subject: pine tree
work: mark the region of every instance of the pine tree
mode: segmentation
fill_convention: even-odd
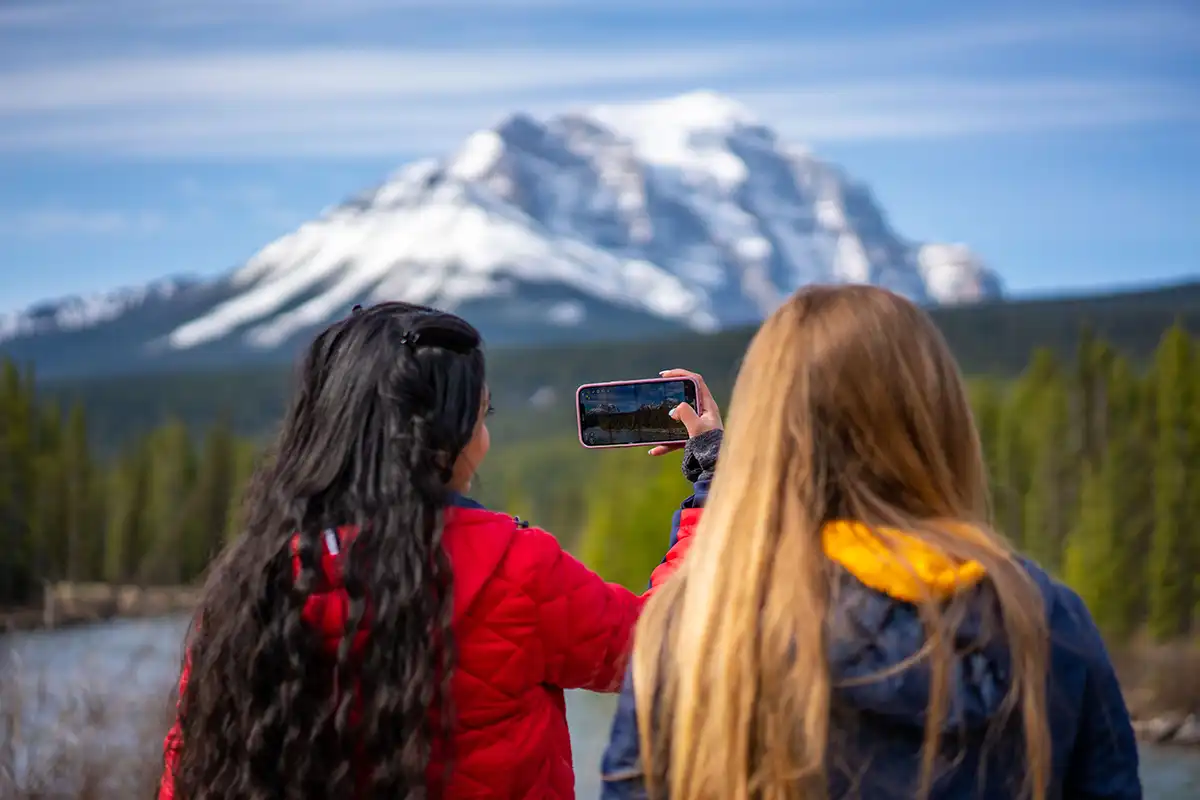
[[[258,448],[250,441],[238,441],[235,445],[233,483],[234,487],[227,512],[224,533],[225,542],[231,542],[242,533],[244,526],[244,507],[246,492],[255,473],[259,458]]]
[[[1097,467],[1086,463],[1081,485],[1079,514],[1069,539],[1065,557],[1064,578],[1083,598],[1101,629],[1115,638],[1123,639],[1134,631],[1142,585],[1130,577],[1130,556],[1129,537],[1121,527],[1120,520],[1132,498],[1123,489],[1124,450],[1119,440],[1113,440]]]
[[[95,567],[93,545],[96,539],[93,513],[91,481],[92,468],[88,445],[88,430],[83,408],[77,405],[72,408],[61,442],[61,462],[64,494],[61,499],[66,542],[66,573],[68,580],[79,581],[91,577]]]
[[[1024,503],[1032,478],[1029,460],[1029,450],[1023,435],[1022,424],[1025,418],[1020,396],[1015,392],[1009,392],[1001,401],[996,420],[992,479],[993,511],[995,526],[1017,547],[1025,548],[1027,537]]]
[[[1037,354],[1029,372],[1021,381],[1020,398],[1017,408],[1026,421],[1024,444],[1029,456],[1030,481],[1024,504],[1022,545],[1025,549],[1048,570],[1056,573],[1061,567],[1066,535],[1071,523],[1070,507],[1073,501],[1066,479],[1069,462],[1068,393],[1059,367],[1051,354],[1043,352]]]
[[[1078,415],[1079,452],[1083,461],[1093,469],[1098,470],[1105,451],[1108,428],[1108,386],[1114,354],[1107,344],[1095,338],[1090,327],[1086,325],[1081,334],[1077,357]]]
[[[86,529],[88,560],[88,580],[102,582],[106,580],[107,542],[107,529],[111,499],[109,495],[109,463],[94,459],[88,483],[88,499],[89,517]]]
[[[970,401],[990,482],[994,495],[999,470],[998,455],[999,431],[1003,405],[1003,390],[994,382],[989,380],[971,381],[968,386]]]
[[[1112,618],[1110,628],[1117,637],[1131,634],[1144,616],[1147,595],[1146,570],[1147,551],[1153,524],[1153,509],[1148,500],[1153,494],[1152,460],[1149,445],[1153,429],[1153,395],[1148,388],[1148,381],[1137,376],[1128,361],[1122,358],[1114,358],[1111,369],[1107,421],[1106,486],[1112,510],[1112,539],[1109,545],[1110,563],[1120,578],[1111,585],[1108,598],[1104,601],[1111,609]]]
[[[147,523],[154,542],[143,567],[148,581],[176,585],[182,583],[185,557],[183,553],[188,526],[194,512],[191,493],[195,474],[195,459],[187,429],[180,421],[171,421],[151,435],[149,442],[152,464],[147,512]]]
[[[108,496],[104,576],[107,581],[113,583],[141,582],[142,563],[153,540],[149,532],[148,505],[150,494],[151,458],[147,441],[139,441],[129,448],[109,471],[107,492]]]
[[[190,513],[184,529],[187,538],[186,557],[182,572],[183,580],[189,580],[202,572],[207,563],[224,544],[225,533],[235,489],[236,455],[233,435],[227,423],[221,421],[211,429],[205,439],[197,471]]]
[[[0,548],[0,604],[26,602],[32,597],[38,570],[41,548],[31,528],[35,470],[33,446],[34,430],[32,386],[28,385],[13,362],[0,362]]]
[[[1183,518],[1185,525],[1183,540],[1189,545],[1186,572],[1192,574],[1192,615],[1191,620],[1193,632],[1200,634],[1200,338],[1192,338],[1190,349],[1190,382],[1185,379],[1188,395],[1185,422],[1187,430],[1185,442],[1186,450],[1183,463],[1186,479],[1185,496],[1187,500]]]
[[[1167,640],[1186,633],[1189,624],[1194,576],[1190,571],[1190,549],[1185,532],[1187,496],[1186,451],[1188,446],[1187,413],[1189,407],[1188,384],[1192,379],[1190,344],[1185,331],[1178,324],[1165,334],[1156,355],[1155,366],[1157,381],[1157,429],[1154,472],[1154,524],[1149,567],[1149,625],[1152,635],[1159,640]]]
[[[10,521],[11,529],[21,531],[23,558],[34,560],[29,565],[36,572],[43,547],[33,528],[33,511],[36,475],[36,460],[35,443],[37,422],[32,382],[9,360],[0,365],[0,420],[4,420],[0,432],[0,508],[0,512]]]
[[[55,406],[47,406],[40,409],[37,415],[33,477],[33,502],[29,510],[30,530],[42,561],[38,571],[45,579],[54,581],[70,579],[68,571],[67,517],[63,499],[67,489],[61,449],[62,437],[61,418]]]

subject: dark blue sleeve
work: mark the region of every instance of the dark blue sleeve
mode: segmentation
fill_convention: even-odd
[[[1064,797],[1082,800],[1142,800],[1143,792],[1139,774],[1139,756],[1133,727],[1116,674],[1101,636],[1085,605],[1074,592],[1066,589],[1063,603],[1080,628],[1078,632],[1080,650],[1087,660],[1078,733],[1070,757],[1064,781]]]
[[[713,430],[689,440],[685,448],[682,469],[684,475],[693,485],[693,494],[686,499],[672,517],[670,538],[668,550],[677,543],[682,510],[700,508],[704,506],[715,471],[723,435],[722,430]]]
[[[703,508],[709,489],[711,479],[706,478],[696,482],[693,487],[693,494],[687,498],[673,514],[671,525],[668,550],[677,544],[682,511],[688,509]]]
[[[646,794],[640,759],[640,739],[637,726],[636,701],[631,666],[625,676],[610,734],[610,741],[604,753],[601,765],[601,800],[644,800]]]
[[[637,724],[635,691],[631,666],[625,676],[610,734],[610,741],[604,753],[601,766],[602,778],[601,800],[643,800],[646,796],[640,757],[640,741]],[[670,545],[674,546],[677,541],[681,514],[684,509],[704,508],[714,471],[721,440],[721,431],[712,431],[690,441],[685,452],[683,467],[685,476],[693,482],[693,493],[673,515],[671,528]]]

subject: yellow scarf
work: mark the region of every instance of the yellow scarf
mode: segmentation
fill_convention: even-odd
[[[982,565],[974,561],[960,562],[914,537],[893,529],[872,529],[861,523],[849,521],[835,521],[824,526],[822,531],[824,551],[827,557],[839,564],[866,586],[903,602],[916,603],[931,595],[937,599],[944,599],[979,582],[986,574]]]

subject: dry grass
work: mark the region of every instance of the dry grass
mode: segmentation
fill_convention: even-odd
[[[19,666],[0,665],[0,797],[9,800],[107,800],[154,797],[161,768],[161,742],[170,720],[170,697],[161,687],[131,692],[128,686],[117,697],[81,683],[66,686],[49,684],[38,676],[22,675]]]
[[[1181,714],[1200,713],[1200,640],[1161,645],[1140,642],[1114,650],[1113,655],[1131,711],[1135,718],[1145,719],[1160,714]]]
[[[118,800],[154,797],[161,770],[161,742],[171,720],[173,699],[168,685],[139,683],[137,663],[131,663],[125,673],[131,678],[114,693],[113,688],[92,686],[85,681],[50,681],[44,676],[23,674],[20,664],[0,663],[0,797],[4,800]],[[1144,719],[1161,714],[1200,713],[1200,642],[1169,645],[1137,644],[1113,652],[1133,716]]]

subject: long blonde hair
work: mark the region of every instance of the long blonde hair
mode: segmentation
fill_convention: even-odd
[[[1003,711],[1021,714],[1026,762],[1025,795],[1043,800],[1049,778],[1050,740],[1046,708],[1048,633],[1041,593],[1003,538],[990,531],[987,482],[979,440],[956,362],[930,318],[912,303],[883,289],[854,285],[804,288],[777,310],[754,336],[735,385],[720,466],[704,516],[684,566],[649,603],[637,630],[633,662],[643,763],[651,795],[679,800],[788,800],[826,796],[833,686],[827,653],[828,621],[835,593],[832,568],[822,546],[822,529],[833,520],[855,520],[872,528],[899,529],[954,560],[981,564],[994,590],[1012,663],[1011,689]],[[926,634],[926,646],[899,670],[927,660],[932,682],[918,792],[925,798],[932,785],[948,703],[954,625],[964,612],[966,598],[944,601],[930,594],[918,603]]]

